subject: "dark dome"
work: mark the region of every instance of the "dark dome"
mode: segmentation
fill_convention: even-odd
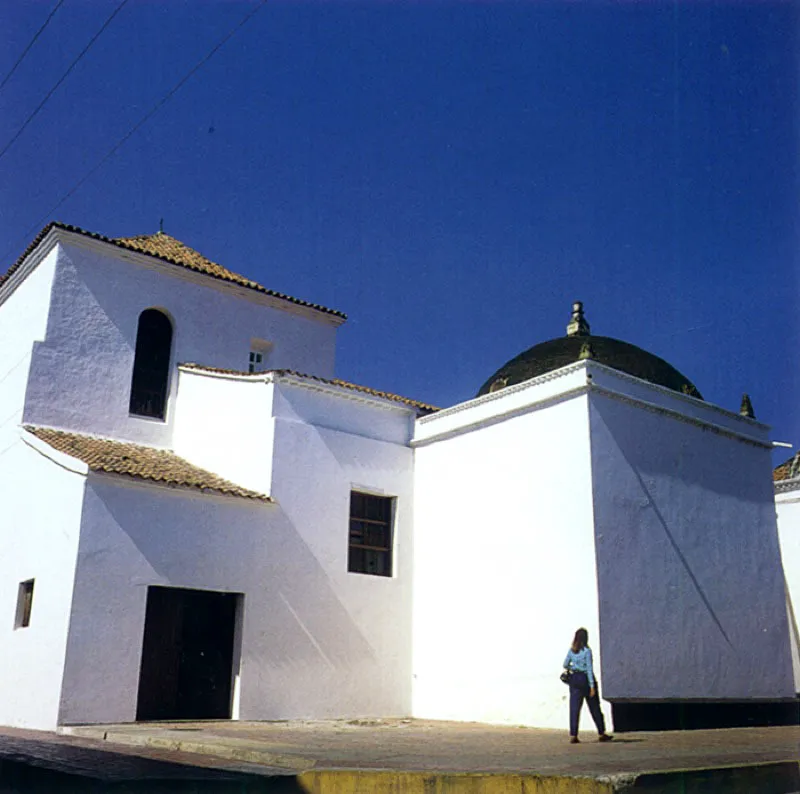
[[[588,325],[583,319],[582,306],[576,304],[573,322],[578,331],[566,336],[549,340],[530,348],[502,366],[483,384],[477,396],[525,381],[571,364],[582,358],[589,358],[599,363],[641,379],[697,398],[703,399],[692,382],[664,360],[634,345],[613,338],[588,335]]]

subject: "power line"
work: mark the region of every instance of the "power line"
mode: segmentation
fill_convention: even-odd
[[[257,6],[249,12],[199,61],[124,135],[117,142],[112,148],[59,199],[57,203],[32,226],[26,232],[23,238],[27,239],[32,232],[36,230],[65,202],[93,175],[148,121],[156,114],[193,75],[197,72],[266,4],[269,0],[260,0]],[[5,261],[11,250],[3,255],[2,260]]]
[[[65,0],[59,0],[47,18],[35,34],[23,51],[8,73],[0,84],[1,91],[14,73],[36,41]]]
[[[106,20],[102,26],[79,54],[73,61],[64,73],[28,117],[12,138],[0,152],[0,160],[4,156],[9,149],[36,116],[78,63],[82,59],[115,17],[130,0],[123,0]]]

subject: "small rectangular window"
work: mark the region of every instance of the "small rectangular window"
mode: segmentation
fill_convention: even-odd
[[[249,364],[248,371],[252,373],[262,368],[260,366],[263,361],[263,353],[255,351],[251,351],[249,355]]]
[[[348,560],[348,571],[388,577],[392,575],[393,516],[394,498],[378,496],[351,491]]]
[[[15,628],[21,628],[28,627],[30,623],[34,584],[34,578],[26,581],[21,582],[19,586],[17,606],[15,622]]]
[[[248,364],[248,369],[249,373],[265,371],[268,367],[268,360],[273,349],[273,343],[265,339],[253,337],[250,340],[250,348]]]

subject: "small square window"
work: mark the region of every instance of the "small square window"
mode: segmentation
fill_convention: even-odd
[[[19,586],[17,606],[15,622],[15,628],[21,628],[28,627],[30,623],[34,584],[34,578],[26,581],[21,582]]]
[[[394,498],[377,496],[351,491],[348,560],[348,571],[388,577],[392,575],[392,559]]]
[[[268,367],[269,363],[269,359],[274,347],[273,343],[263,338],[251,337],[249,349],[248,369],[249,373],[265,371]]]

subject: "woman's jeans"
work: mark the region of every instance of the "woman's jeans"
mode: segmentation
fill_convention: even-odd
[[[599,686],[596,685],[595,697],[590,697],[589,693],[590,689],[587,676],[584,672],[572,672],[569,688],[570,692],[570,736],[578,736],[580,713],[584,699],[586,699],[590,712],[598,731],[601,735],[605,733],[605,721],[601,710],[599,696]]]

